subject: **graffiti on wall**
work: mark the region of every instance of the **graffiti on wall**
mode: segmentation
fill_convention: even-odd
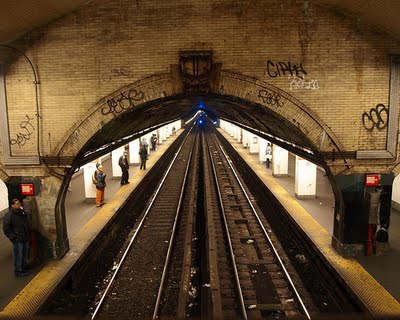
[[[127,77],[131,77],[132,76],[132,72],[126,67],[125,66],[121,66],[121,67],[109,70],[111,71],[107,73],[102,75],[102,79],[104,82],[108,82],[115,78]]]
[[[274,106],[283,107],[284,105],[283,97],[278,93],[265,89],[259,90],[258,97],[262,99],[263,102],[269,105]]]
[[[302,79],[307,73],[304,69],[301,63],[297,65],[290,62],[284,63],[286,62],[279,62],[275,63],[268,59],[267,64],[267,72],[270,77],[274,78],[280,76],[285,76],[289,75],[291,76],[295,76]]]
[[[362,121],[364,128],[368,131],[373,131],[375,127],[377,130],[381,130],[386,128],[387,126],[388,114],[388,108],[383,104],[377,104],[376,107],[370,109],[369,112],[365,111],[362,115]]]
[[[318,80],[314,79],[310,80],[311,81],[306,81],[305,77],[301,78],[296,76],[297,75],[289,75],[288,80],[289,78],[290,90],[318,90],[319,88]]]
[[[35,119],[34,118],[30,118],[27,114],[26,116],[26,120],[22,121],[19,126],[20,126],[21,130],[18,134],[17,132],[16,138],[10,140],[11,145],[16,145],[20,147],[24,146],[29,139],[30,141],[31,136],[35,130],[34,126],[30,121]]]
[[[110,113],[120,113],[127,109],[131,108],[131,107],[135,106],[135,101],[139,101],[144,98],[144,93],[141,91],[137,92],[139,91],[132,89],[131,89],[126,93],[121,93],[118,97],[111,99],[107,100],[107,106],[103,107],[101,111],[103,115],[106,115]]]

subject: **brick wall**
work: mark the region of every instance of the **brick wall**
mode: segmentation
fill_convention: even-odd
[[[36,105],[32,71],[25,58],[15,54],[15,60],[6,73],[7,104],[11,139],[22,136],[23,143],[15,143],[10,147],[15,156],[36,155],[36,136],[40,135],[42,155],[53,155],[62,142],[73,133],[73,129],[102,98],[129,84],[155,74],[169,72],[170,65],[178,63],[178,50],[202,49],[213,50],[214,61],[222,63],[222,69],[256,78],[291,94],[314,112],[333,133],[345,150],[384,149],[386,144],[386,130],[367,131],[362,124],[362,114],[381,103],[388,107],[390,54],[400,53],[400,43],[379,31],[321,7],[304,7],[304,1],[260,1],[160,1],[103,0],[96,2],[29,33],[14,45],[24,49],[36,68],[40,83],[38,87],[40,123],[38,128],[36,122]],[[303,67],[298,74],[305,77],[305,82],[286,73],[277,74],[279,62]],[[87,123],[92,131],[98,130],[98,118],[94,118]],[[365,170],[372,163],[360,161],[355,171]],[[387,170],[385,166],[375,166],[373,170]],[[238,87],[236,95],[243,96]]]

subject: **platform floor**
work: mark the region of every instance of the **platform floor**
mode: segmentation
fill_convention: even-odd
[[[272,181],[283,188],[288,195],[303,208],[306,215],[304,219],[311,219],[327,233],[332,234],[333,226],[333,215],[334,197],[328,179],[324,176],[323,172],[318,170],[317,181],[317,195],[316,199],[299,200],[294,197],[294,157],[290,157],[288,177],[274,178],[271,169],[267,169],[263,163],[259,164],[258,155],[251,155],[238,143],[230,139],[235,148],[243,154],[255,171],[260,172],[265,176],[267,180]],[[389,231],[390,243],[390,250],[383,256],[360,257],[356,259],[362,271],[366,270],[385,289],[399,302],[400,298],[400,283],[397,272],[400,265],[400,213],[392,209],[391,226]],[[69,192],[66,199],[66,210],[67,228],[71,247],[76,247],[75,240],[78,234],[82,236],[82,230],[101,208],[96,208],[94,204],[86,201],[83,196],[83,174],[78,174],[72,179]],[[4,309],[12,301],[16,301],[21,294],[17,294],[47,265],[37,265],[32,268],[30,276],[23,278],[17,278],[13,275],[12,256],[12,245],[0,231],[0,310]],[[105,202],[111,201],[121,188],[120,181],[117,177],[116,179],[108,179],[108,185],[106,189]],[[138,166],[130,166],[130,180],[139,178],[143,175]],[[149,157],[159,158],[161,153],[165,151],[167,143]],[[102,163],[106,173],[111,172],[111,161],[107,160]],[[310,236],[313,240],[319,237],[310,230]],[[168,144],[172,143],[174,137],[170,137]],[[377,294],[381,292],[377,288]],[[32,286],[33,281],[28,285]]]

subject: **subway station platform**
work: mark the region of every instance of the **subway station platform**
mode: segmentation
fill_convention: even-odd
[[[381,256],[350,258],[343,258],[330,246],[333,227],[334,197],[329,183],[322,171],[318,170],[317,179],[317,195],[316,199],[299,200],[294,197],[294,157],[290,156],[288,177],[273,177],[271,170],[266,168],[264,163],[258,161],[258,154],[249,154],[248,150],[221,130],[222,133],[274,194],[299,225],[310,237],[320,252],[356,293],[376,318],[400,317],[400,283],[397,272],[400,261],[400,215],[398,211],[392,210],[390,233],[390,249]],[[183,130],[179,130],[176,136],[171,136],[154,152],[150,152],[146,171],[140,170],[138,166],[131,166],[129,170],[130,176],[130,184],[121,187],[119,178],[107,179],[105,198],[106,204],[99,208],[93,203],[84,200],[83,174],[74,176],[70,185],[70,190],[66,200],[66,212],[67,228],[70,244],[70,250],[62,259],[33,266],[29,277],[19,278],[15,277],[13,272],[11,243],[0,233],[0,309],[0,318],[19,317],[31,317],[36,311],[37,306],[44,301],[61,280],[65,276],[112,217],[115,212],[124,202],[151,168]],[[111,159],[102,162],[105,173],[111,173]]]

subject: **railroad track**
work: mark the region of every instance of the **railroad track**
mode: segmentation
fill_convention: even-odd
[[[285,255],[279,256],[277,248],[281,249],[277,240],[265,230],[270,228],[264,219],[258,216],[256,206],[252,201],[228,157],[213,134],[201,134],[201,145],[196,142],[196,133],[191,131],[180,148],[135,228],[125,251],[91,318],[101,317],[130,317],[161,318],[173,317],[181,319],[191,316],[218,319],[257,319],[280,316],[309,315],[284,265],[288,260]],[[199,199],[198,195],[203,193],[204,197]]]
[[[126,318],[131,317],[156,318],[158,315],[162,291],[168,270],[168,266],[182,207],[194,143],[196,135],[195,130],[190,130],[183,144],[176,154],[147,207],[140,218],[137,226],[132,232],[129,243],[109,283],[97,305],[91,319],[98,318]]]
[[[160,318],[181,319],[185,318],[232,319],[311,318],[310,313],[318,313],[312,293],[307,289],[279,241],[281,235],[275,235],[265,217],[266,212],[261,213],[255,200],[244,183],[227,153],[218,140],[214,130],[206,127],[197,132],[197,126],[193,126],[183,141],[167,170],[130,235],[126,251],[119,255],[123,257],[115,266],[116,270],[92,313],[92,318]],[[277,205],[271,197],[271,207]]]
[[[208,229],[208,256],[210,275],[210,305],[208,317],[216,319],[230,319],[234,318],[247,319],[259,319],[274,316],[301,316],[311,318],[285,266],[289,261],[276,238],[265,221],[242,182],[226,153],[214,135],[207,135],[202,149],[208,150],[209,157],[204,157],[205,177],[209,177],[205,183],[206,210]]]

